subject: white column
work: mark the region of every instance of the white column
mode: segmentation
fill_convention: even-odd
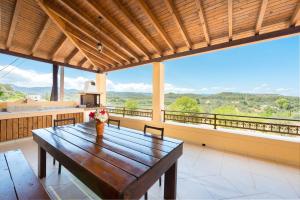
[[[153,63],[153,79],[152,83],[153,87],[152,96],[152,101],[153,117],[153,121],[157,122],[161,122],[162,120],[161,110],[164,109],[164,67],[163,63],[158,62],[154,62],[156,63]]]
[[[107,74],[105,73],[97,73],[96,76],[96,84],[97,92],[100,93],[100,101],[101,105],[106,105],[106,78]]]
[[[64,67],[62,66],[60,66],[60,101],[64,101]]]

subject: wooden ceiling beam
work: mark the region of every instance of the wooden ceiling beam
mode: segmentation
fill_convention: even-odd
[[[290,26],[295,26],[296,24],[300,19],[300,1],[298,1],[297,5],[292,17],[291,18],[290,22]]]
[[[117,0],[112,0],[112,1],[118,8],[121,12],[135,27],[144,38],[157,52],[161,57],[162,52],[161,48],[159,46],[152,38],[144,29],[132,14],[126,9],[124,5],[122,5],[121,1]]]
[[[199,17],[201,26],[202,26],[203,32],[207,45],[209,46],[211,42],[210,40],[209,31],[208,33],[208,28],[206,20],[204,11],[201,4],[201,0],[195,0],[196,3],[197,13]]]
[[[108,70],[112,67],[114,66],[110,64],[108,64],[102,60],[99,60],[98,56],[92,53],[87,51],[84,49],[84,50],[89,57],[94,61],[92,62],[95,62],[99,65],[104,67],[106,72]]]
[[[179,14],[173,2],[173,0],[164,0],[167,7],[172,16],[177,27],[185,42],[188,49],[192,49],[192,44],[191,40],[188,35],[187,31],[185,29]]]
[[[71,61],[79,51],[76,47],[75,47],[64,60],[65,60],[66,63],[70,63]]]
[[[97,41],[94,40],[89,38],[89,37],[80,32],[77,31],[77,29],[73,29],[72,27],[68,26],[67,25],[66,30],[80,41],[91,48],[95,50],[97,50],[96,45],[97,47]],[[109,49],[105,49],[107,50],[101,52],[102,56],[103,55],[117,64],[123,65],[121,64],[124,64],[117,59],[115,57],[111,52]]]
[[[52,59],[56,58],[58,54],[63,47],[66,41],[67,41],[67,37],[64,35],[63,34],[55,47],[51,56],[51,60]]]
[[[88,61],[89,60],[85,57],[84,57],[78,62],[78,66],[81,66],[82,67],[84,63]]]
[[[232,39],[233,33],[233,0],[228,0],[228,33],[229,41],[233,40]]]
[[[147,49],[130,34],[128,30],[126,30],[112,17],[105,12],[103,6],[102,8],[100,3],[99,5],[96,1],[92,0],[87,0],[86,2],[105,20],[113,27],[117,30],[117,32],[123,36],[127,40],[138,50],[145,56],[146,56],[146,60],[147,59],[151,58],[151,55],[149,54]]]
[[[6,49],[10,49],[12,42],[16,27],[17,23],[17,18],[18,20],[19,13],[21,9],[22,1],[24,0],[16,0],[16,2],[13,15],[9,30],[8,35],[6,42]]]
[[[36,51],[42,40],[46,34],[47,31],[52,22],[51,21],[48,17],[47,18],[44,23],[41,29],[39,30],[41,30],[33,45],[31,49],[31,55],[35,55],[34,54]]]
[[[103,57],[103,53],[102,55],[97,51],[91,48],[84,43],[80,41],[79,40],[79,44],[82,50],[85,50],[83,51],[87,52],[95,57],[102,62],[106,64],[104,65],[113,65],[111,61],[111,60],[106,59],[108,58]]]
[[[96,41],[95,47],[99,40],[105,46],[103,52],[105,52],[108,50],[117,57],[121,59],[123,61],[130,63],[130,62],[125,54],[120,52],[114,45],[108,42],[101,40],[98,35],[94,31],[87,27],[83,24],[78,21],[75,24],[72,20],[72,17],[71,17],[67,15],[63,15],[61,11],[57,11],[52,9],[53,12],[62,19],[65,23],[65,28],[68,32],[72,32],[74,36],[79,34],[79,36],[84,38],[88,37]]]
[[[87,59],[91,63],[97,68],[99,67],[89,59],[85,52],[81,50],[79,45],[78,44],[77,39],[76,39],[68,34],[66,30],[65,32],[65,24],[56,14],[52,12],[50,8],[45,4],[46,0],[37,0],[38,3],[42,9],[49,17],[61,30],[66,36],[72,42],[74,46],[78,48],[78,49]],[[101,70],[103,70],[102,68]]]
[[[268,0],[262,0],[260,10],[258,16],[255,30],[255,34],[259,34],[260,31],[262,26],[263,20],[267,6],[268,2]]]
[[[37,61],[42,62],[68,67],[85,71],[88,71],[96,73],[100,73],[100,71],[99,70],[82,68],[78,66],[70,64],[71,63],[62,62],[51,60],[44,58],[38,57],[31,55],[17,52],[5,49],[1,49],[0,47],[0,53],[14,56],[23,58]]]
[[[130,58],[128,61],[131,62],[131,60],[139,61],[139,56],[133,51],[122,41],[118,38],[113,35],[103,27],[99,28],[99,25],[100,21],[98,21],[92,18],[85,12],[77,6],[74,2],[66,0],[58,0],[65,6],[66,6],[74,12],[79,18],[99,32],[107,41],[109,41],[119,49],[115,51],[119,51],[121,50],[131,57]],[[79,22],[78,21],[74,21],[74,19],[72,19],[67,21],[71,24],[75,24]],[[99,42],[103,43],[104,45],[104,40],[98,36]],[[65,18],[69,18],[64,13],[60,14]],[[77,28],[82,29],[82,25]]]
[[[146,15],[147,15],[151,22],[153,26],[154,26],[158,33],[168,46],[174,53],[175,49],[175,46],[169,37],[163,29],[159,22],[156,18],[153,13],[148,6],[144,0],[136,0],[139,2],[140,6]]]

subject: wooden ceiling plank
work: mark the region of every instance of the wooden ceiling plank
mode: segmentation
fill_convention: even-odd
[[[229,41],[233,40],[232,39],[233,33],[233,0],[228,0],[228,33]]]
[[[294,12],[292,17],[291,18],[290,22],[290,26],[295,26],[296,24],[300,19],[300,0],[299,0],[296,7],[295,12]]]
[[[53,53],[51,57],[53,59],[57,57],[58,55],[58,54],[63,47],[66,41],[67,41],[67,37],[64,35],[62,35],[59,41],[55,47]]]
[[[75,47],[65,59],[66,64],[67,63],[70,63],[71,61],[79,51],[76,47]]]
[[[196,3],[197,13],[199,17],[201,26],[202,26],[203,32],[207,45],[209,46],[211,41],[210,40],[209,31],[208,33],[208,28],[205,16],[204,11],[201,4],[201,0],[195,0]]]
[[[18,18],[21,8],[22,2],[24,0],[16,0],[15,9],[14,7],[14,12],[10,26],[7,39],[6,42],[6,49],[10,49],[12,42],[16,27]]]
[[[46,0],[37,0],[38,3],[42,9],[48,16],[61,30],[68,38],[73,44],[87,59],[91,63],[97,68],[98,68],[98,66],[90,60],[83,50],[81,50],[79,44],[78,46],[77,40],[68,34],[66,30],[65,32],[65,24],[55,13],[51,11],[49,7],[45,4]],[[101,70],[103,70],[102,68]]]
[[[185,29],[179,14],[173,2],[173,0],[164,0],[167,7],[172,16],[177,27],[185,42],[187,47],[190,49],[192,48],[192,44],[191,40],[188,35],[188,34]]]
[[[260,31],[262,26],[263,20],[267,6],[268,2],[268,0],[262,0],[260,10],[258,16],[255,30],[255,34],[259,34]]]
[[[176,49],[173,43],[169,37],[166,33],[161,26],[159,22],[156,18],[153,13],[148,6],[144,0],[136,0],[138,1],[140,6],[146,15],[147,15],[151,22],[153,26],[154,26],[158,33],[168,46],[172,51],[176,51],[174,50]]]
[[[70,9],[74,11],[73,12],[85,22],[101,33],[104,37],[120,49],[131,57],[131,59],[133,59],[138,62],[139,60],[139,56],[126,45],[121,40],[110,33],[110,32],[103,28],[104,27],[99,28],[99,22],[98,22],[90,17],[87,13],[82,11],[74,2],[66,0],[58,0]],[[78,22],[69,22],[68,20],[68,22],[73,24]],[[102,39],[98,40],[102,43],[103,40]],[[130,59],[129,62],[131,62]]]
[[[137,49],[146,56],[147,59],[151,58],[151,55],[149,54],[147,49],[142,45],[130,34],[128,30],[126,30],[113,18],[104,11],[100,4],[96,3],[96,1],[92,0],[87,0],[88,4],[104,19],[111,25],[125,38],[133,45],[134,45],[136,49]]]
[[[31,54],[34,55],[39,45],[46,34],[46,33],[48,29],[51,24],[51,20],[47,17],[47,18],[44,23],[41,29],[39,30],[41,30],[33,45],[31,50]]]
[[[112,0],[112,1],[118,8],[121,12],[135,27],[144,38],[157,52],[161,57],[162,51],[159,46],[152,38],[144,29],[132,14],[126,9],[124,5],[122,5],[121,1],[117,0]]]

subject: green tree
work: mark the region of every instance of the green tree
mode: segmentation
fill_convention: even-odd
[[[202,108],[201,107],[197,102],[197,100],[186,96],[184,96],[177,98],[173,103],[169,105],[168,109],[172,111],[190,112],[202,112]]]
[[[137,101],[132,99],[127,99],[124,104],[125,108],[132,110],[134,110],[138,109],[139,105]]]
[[[288,100],[285,98],[280,98],[276,100],[276,103],[279,108],[282,109],[288,110],[290,106],[290,104],[289,100]]]
[[[225,106],[221,106],[214,109],[213,112],[217,114],[231,114],[236,115],[234,114],[239,114],[239,112],[237,108],[235,106],[231,105],[223,105]]]

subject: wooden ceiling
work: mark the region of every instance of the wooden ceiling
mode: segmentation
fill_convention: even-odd
[[[1,24],[0,47],[0,52],[57,64],[90,71],[99,72],[110,71],[139,65],[147,63],[163,61],[168,59],[211,51],[299,33],[300,29],[300,0],[1,0],[0,9]],[[96,47],[98,43],[103,44],[103,51],[99,52]]]

